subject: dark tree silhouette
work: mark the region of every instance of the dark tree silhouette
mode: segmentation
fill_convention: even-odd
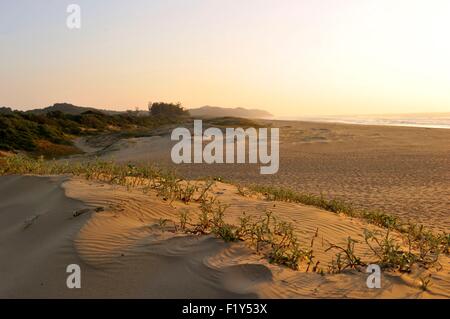
[[[189,116],[189,112],[182,107],[180,103],[172,103],[158,102],[152,103],[150,102],[148,106],[150,114],[153,116],[158,117],[176,118]]]

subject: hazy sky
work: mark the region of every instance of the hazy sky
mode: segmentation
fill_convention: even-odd
[[[147,101],[179,101],[188,107],[211,105],[230,107],[240,106],[265,109],[279,116],[293,115],[441,112],[450,112],[450,0],[221,0],[70,0],[0,0],[0,105],[24,109],[47,106],[57,102],[70,102],[75,104],[116,109],[145,108]],[[81,30],[70,30],[66,27],[67,5],[73,3],[81,5]]]

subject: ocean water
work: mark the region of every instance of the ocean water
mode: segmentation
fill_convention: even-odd
[[[333,116],[311,117],[295,118],[298,120],[320,122],[343,123],[349,124],[372,125],[402,126],[415,127],[450,129],[450,113],[437,113],[435,114],[417,114],[395,115],[374,115],[360,116],[362,115],[354,116]]]

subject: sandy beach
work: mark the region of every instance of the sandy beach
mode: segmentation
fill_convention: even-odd
[[[0,298],[285,298],[449,298],[449,255],[442,255],[438,266],[429,268],[415,267],[410,273],[382,272],[383,289],[368,289],[366,285],[367,274],[363,271],[348,270],[335,274],[295,270],[273,263],[250,247],[247,242],[225,242],[213,234],[202,236],[184,233],[160,225],[162,220],[176,221],[185,209],[194,213],[200,211],[199,204],[162,200],[154,190],[147,191],[73,176],[0,176],[0,277],[5,278],[0,287]],[[449,230],[450,218],[449,138],[450,130],[277,121],[269,124],[280,129],[280,172],[272,176],[262,176],[255,165],[215,165],[197,164],[177,166],[177,171],[190,179],[208,176],[218,176],[246,185],[254,184],[286,186],[299,191],[344,199],[360,208],[375,209],[400,216],[404,220],[425,224],[436,232]],[[235,185],[217,181],[212,190],[222,204],[229,205],[224,216],[226,223],[238,224],[243,213],[258,218],[269,210],[282,221],[293,225],[295,234],[304,246],[315,238],[312,246],[316,267],[325,271],[331,264],[336,252],[328,249],[330,244],[345,245],[348,236],[356,240],[355,253],[361,256],[370,256],[370,250],[364,243],[364,229],[382,233],[387,231],[363,220],[301,204],[267,201],[262,194],[242,196]],[[72,157],[69,161],[112,160],[118,163],[157,163],[161,166],[174,167],[168,155],[173,142],[164,130],[159,135],[114,141],[106,137],[77,141],[78,146],[85,147],[86,155]],[[77,263],[82,269],[82,289],[66,289],[66,266]],[[433,284],[425,290],[420,289],[421,279],[431,276]]]
[[[102,138],[96,153],[92,151],[92,145],[84,149],[91,152],[87,157],[115,161],[123,163],[156,163],[161,166],[175,168],[181,175],[191,178],[210,176],[219,177],[246,185],[257,184],[287,187],[302,192],[345,200],[362,209],[378,210],[431,227],[437,231],[449,231],[450,224],[450,130],[408,127],[379,126],[300,122],[296,121],[262,121],[262,124],[280,128],[280,167],[278,173],[273,175],[260,175],[259,165],[249,164],[232,165],[228,164],[189,164],[173,165],[170,156],[170,150],[174,143],[170,139],[170,130],[162,131],[155,136],[121,140],[110,144]]]

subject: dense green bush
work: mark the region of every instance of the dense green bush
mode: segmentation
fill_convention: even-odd
[[[177,104],[171,103],[158,102],[154,103],[149,103],[149,111],[152,116],[157,117],[168,117],[166,118],[175,117],[181,117],[185,116],[185,117],[189,116],[189,112],[182,107],[180,103],[175,103]]]
[[[164,111],[161,112],[165,114],[171,113],[169,116],[157,116],[122,113],[111,115],[95,111],[89,111],[79,114],[70,114],[59,111],[53,111],[39,114],[18,111],[6,112],[0,113],[0,150],[14,151],[18,150],[23,151],[32,152],[38,155],[42,155],[47,152],[53,147],[58,148],[58,154],[63,150],[74,152],[77,150],[73,147],[72,139],[77,136],[92,134],[104,133],[116,131],[132,131],[155,128],[165,124],[176,123],[186,116],[186,111],[178,112],[173,113]],[[45,152],[41,151],[43,146],[45,146]],[[172,104],[159,103],[159,104],[170,105]],[[65,146],[65,148],[58,147]]]

